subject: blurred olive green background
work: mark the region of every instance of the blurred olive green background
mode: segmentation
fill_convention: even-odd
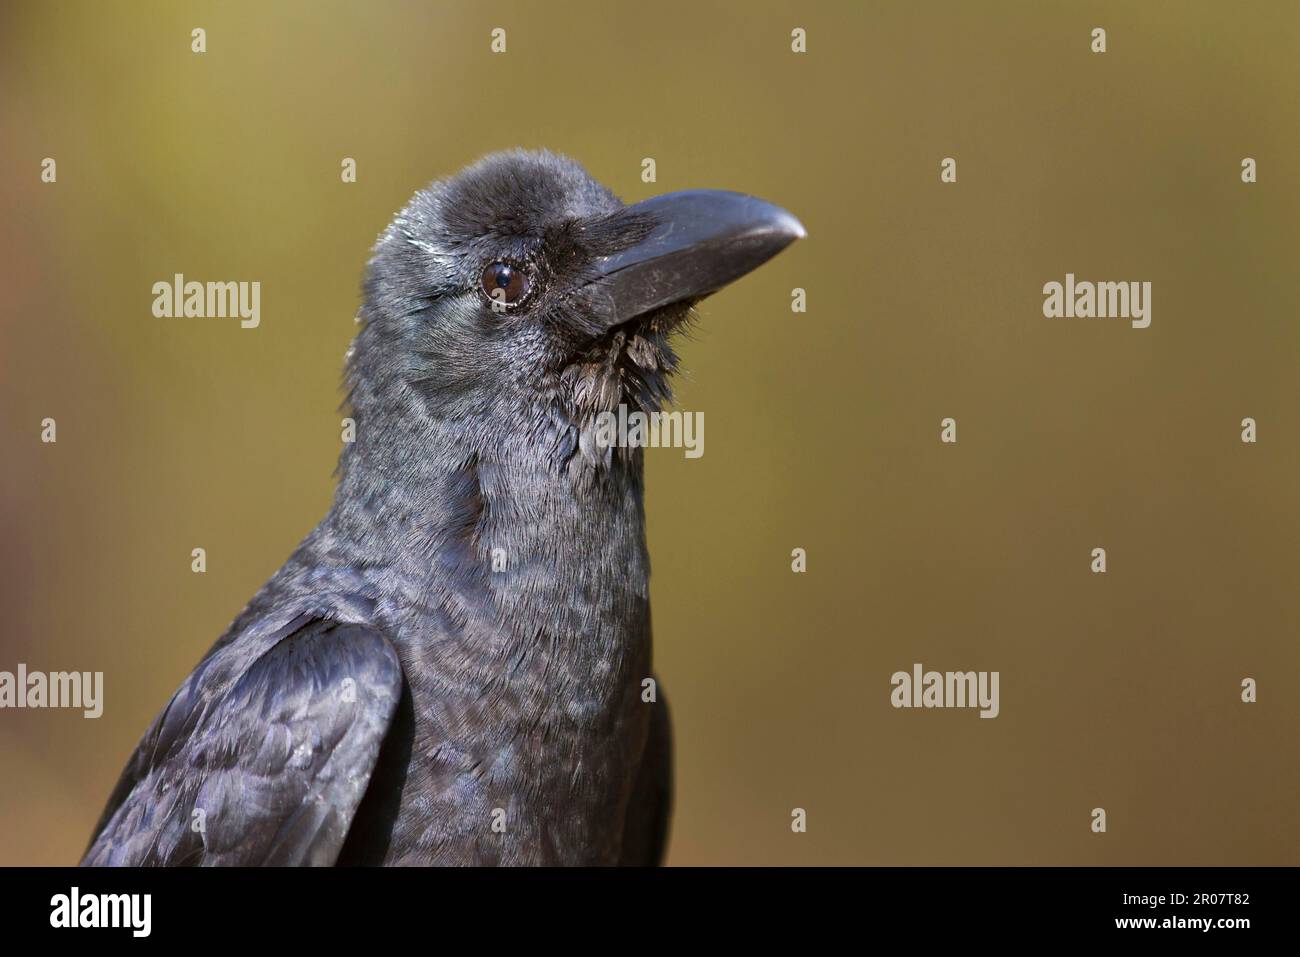
[[[706,413],[705,456],[647,453],[657,667],[675,715],[679,769],[671,864],[1300,864],[1299,659],[1300,427],[1296,274],[1300,239],[1300,4],[541,2],[476,3],[6,3],[0,23],[0,669],[105,671],[105,713],[0,711],[0,863],[73,863],[137,737],[214,639],[328,508],[339,441],[340,374],[370,243],[414,190],[499,147],[545,147],[575,156],[627,201],[691,186],[750,191],[795,211],[811,236],[703,306],[700,328],[684,345],[679,407]],[[940,670],[1000,670],[1002,715],[891,709],[889,675],[917,663]],[[1153,323],[1044,319],[1041,287],[1069,271],[1086,280],[1151,280]],[[187,279],[261,281],[262,322],[153,318],[151,285],[180,271]],[[938,442],[942,417],[958,419],[958,445]],[[1089,573],[1090,549],[1108,549],[1109,573]],[[1259,444],[1240,443],[1242,417],[1259,420]],[[1092,27],[1107,28],[1109,53],[1089,52]],[[1258,185],[1239,181],[1244,156],[1259,161]],[[957,158],[958,183],[940,184],[939,162]],[[808,313],[791,314],[791,288],[807,288]],[[1108,834],[1090,833],[1092,808],[1108,810]],[[1258,704],[1238,700],[1245,676],[1259,681]],[[38,441],[44,417],[58,420],[57,445]],[[208,573],[190,573],[193,547],[208,549]],[[505,27],[509,52],[492,55],[489,32]],[[793,547],[808,549],[808,573],[791,574]],[[358,183],[340,182],[341,158],[357,159]],[[790,52],[792,28],[808,30],[808,53]],[[791,833],[793,807],[808,810],[808,833]],[[207,29],[207,53],[190,53],[192,28]],[[657,160],[658,183],[640,182],[642,158]],[[39,181],[45,156],[57,159],[57,184]]]

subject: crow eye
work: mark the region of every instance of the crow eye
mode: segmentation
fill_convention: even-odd
[[[530,287],[529,279],[522,269],[503,262],[496,262],[487,266],[482,273],[481,284],[484,292],[495,305],[510,306],[519,303],[527,294]]]

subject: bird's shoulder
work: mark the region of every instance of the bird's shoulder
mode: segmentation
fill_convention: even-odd
[[[106,806],[83,864],[258,864],[333,863],[363,794],[402,690],[402,670],[395,648],[379,630],[367,625],[303,616],[284,626],[261,634],[256,629],[218,643],[180,687],[140,741]]]

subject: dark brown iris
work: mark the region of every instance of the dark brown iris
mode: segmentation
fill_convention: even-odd
[[[482,287],[485,293],[493,302],[508,306],[516,304],[524,298],[529,290],[528,278],[522,269],[503,262],[489,264],[484,270],[481,279]]]

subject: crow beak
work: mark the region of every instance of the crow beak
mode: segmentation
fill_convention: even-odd
[[[713,190],[690,190],[654,197],[626,208],[622,214],[650,226],[647,235],[628,249],[594,260],[595,275],[585,288],[592,317],[606,329],[671,304],[700,300],[761,265],[807,232],[790,212],[757,198],[733,192]]]

